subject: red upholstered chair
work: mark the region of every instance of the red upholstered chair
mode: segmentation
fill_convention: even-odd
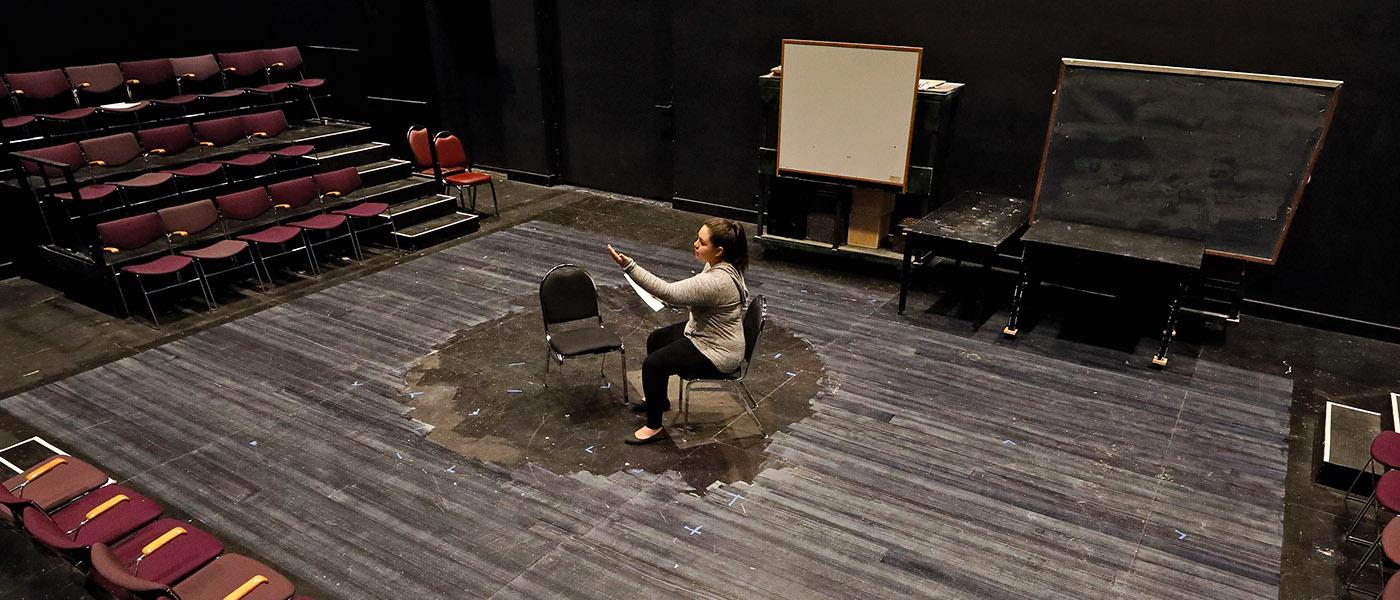
[[[152,59],[123,62],[119,63],[119,67],[125,78],[128,92],[134,100],[149,100],[152,104],[168,106],[186,106],[198,100],[198,96],[194,94],[181,94],[176,81],[176,73],[169,58]]]
[[[125,312],[130,316],[119,274],[125,274],[135,279],[151,313],[152,320],[158,327],[159,323],[151,301],[151,295],[193,283],[198,284],[210,311],[214,308],[201,266],[190,257],[175,255],[165,232],[164,226],[158,214],[152,212],[98,224],[97,229],[104,253]],[[146,279],[163,279],[171,277],[177,281],[154,289],[148,289]],[[134,264],[127,264],[117,267],[123,252],[135,255]],[[192,268],[196,278],[188,280],[184,279],[185,270]],[[146,260],[150,255],[159,254],[158,258]]]
[[[98,106],[103,112],[116,113],[135,113],[149,106],[149,101],[132,101],[123,73],[117,63],[100,63],[102,64],[68,67],[64,71],[76,92],[80,104],[87,106]]]
[[[102,544],[94,544],[91,549],[92,569],[88,575],[95,585],[109,592],[115,598],[123,600],[133,598],[133,593],[168,592],[169,587],[209,563],[223,552],[223,544],[212,535],[187,523],[174,519],[162,518],[142,528],[123,541],[112,547]]]
[[[295,593],[295,587],[286,577],[266,565],[245,556],[230,553],[220,556],[173,587],[174,600],[286,600]]]
[[[250,141],[257,140],[276,142],[275,138],[289,130],[290,126],[282,110],[273,110],[264,112],[243,115],[239,117],[244,132]],[[279,157],[295,157],[307,155],[315,150],[315,146],[310,144],[295,144],[268,151],[271,155]]]
[[[81,121],[92,115],[96,109],[89,107],[78,107],[72,92],[72,86],[61,69],[50,69],[48,70],[5,74],[11,94],[16,100],[23,114],[31,114],[42,120],[65,121]]]
[[[45,512],[49,512],[102,485],[108,480],[108,476],[88,463],[71,456],[56,455],[43,460],[4,482],[4,489],[0,491],[0,502],[5,508],[0,514],[0,521],[14,524],[23,508],[31,506]]]
[[[322,87],[326,84],[326,80],[321,78],[308,78],[304,75],[302,55],[296,46],[260,50],[268,66],[269,81],[284,81],[292,88],[304,90],[307,95],[308,101],[317,120],[325,124],[325,119],[321,117],[314,100],[314,90]]]
[[[471,210],[476,212],[476,187],[482,184],[488,184],[492,195],[494,214],[500,215],[493,181],[490,175],[472,170],[472,163],[460,139],[448,132],[441,132],[433,138],[436,157],[445,174],[444,183],[457,189],[459,200],[464,206],[466,198],[462,195],[464,190],[470,190]]]
[[[267,260],[303,250],[313,273],[319,273],[319,268],[304,229],[292,226],[275,224],[247,233],[236,235],[235,239],[252,243],[254,258],[271,280]],[[223,217],[235,231],[241,228],[234,222],[245,221],[244,226],[273,222],[269,217],[274,206],[266,188],[260,187],[215,197],[215,203]],[[289,248],[297,239],[303,242],[301,246]]]
[[[414,125],[409,128],[406,135],[407,141],[415,168],[421,174],[431,175],[441,180],[440,170],[437,163],[435,151],[427,129]]]
[[[314,202],[320,207],[321,196],[312,177],[304,177],[270,185],[267,188],[276,208],[295,214],[304,215]],[[322,241],[313,243],[313,255],[315,246],[322,245],[346,238],[350,238],[352,249],[357,257],[362,257],[354,231],[348,224],[348,218],[344,215],[322,213],[286,222],[286,224],[310,232],[317,232],[325,236]],[[345,233],[340,235],[332,235],[333,231],[345,227]]]
[[[245,91],[241,89],[230,89],[223,76],[223,72],[213,54],[168,59],[175,74],[180,94],[193,94],[200,98],[219,99],[229,99],[244,95]]]
[[[348,218],[357,242],[360,234],[375,229],[386,227],[390,229],[392,239],[397,250],[399,246],[394,220],[386,214],[389,207],[388,203],[367,201],[347,207],[331,210],[331,214],[342,215]],[[341,169],[315,175],[313,178],[325,204],[343,203],[356,191],[363,186],[356,167],[347,167]],[[383,224],[361,228],[356,226],[356,221],[366,221],[382,216]]]
[[[23,509],[22,518],[24,527],[37,542],[61,554],[73,555],[80,559],[85,558],[87,548],[97,543],[110,544],[123,538],[159,517],[162,511],[159,505],[127,487],[115,484],[96,489],[51,514],[47,514],[33,507]]]
[[[263,283],[262,275],[257,266],[248,242],[228,239],[228,233],[212,200],[207,199],[163,209],[157,212],[171,241],[199,240],[201,247],[180,249],[179,254],[193,259],[199,264],[212,293],[212,280],[214,276],[241,269],[246,266],[251,266],[259,284]],[[238,259],[246,253],[249,260],[245,265]]]

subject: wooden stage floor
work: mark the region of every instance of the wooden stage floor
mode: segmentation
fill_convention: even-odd
[[[767,295],[773,324],[808,344],[822,364],[819,379],[790,389],[810,396],[810,411],[772,435],[753,477],[698,490],[685,478],[687,449],[664,471],[625,467],[613,472],[496,464],[466,457],[424,436],[429,424],[414,418],[405,377],[414,365],[467,329],[524,313],[543,273],[560,261],[582,264],[606,287],[622,283],[602,248],[609,241],[663,277],[682,278],[695,266],[688,251],[538,220],[473,239],[443,251],[321,291],[0,401],[0,408],[246,551],[285,570],[305,593],[324,598],[650,598],[664,595],[703,598],[1277,598],[1291,381],[1180,355],[1161,373],[1117,351],[1070,341],[1003,341],[992,326],[974,335],[894,315],[893,296],[840,278],[812,278],[802,270],[759,263],[747,277],[753,292]],[[541,355],[538,336],[517,339],[527,356]],[[644,316],[624,311],[604,315],[622,326]],[[519,427],[535,427],[538,415],[518,414]],[[570,365],[571,372],[596,376],[596,366]],[[629,359],[635,369],[644,352],[637,346]],[[782,349],[758,349],[775,362]]]

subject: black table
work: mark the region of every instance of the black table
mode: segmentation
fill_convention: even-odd
[[[898,312],[903,315],[913,265],[916,261],[922,265],[930,264],[933,258],[941,256],[982,264],[985,278],[1001,249],[1027,225],[1030,204],[1024,199],[978,192],[962,192],[951,201],[927,214],[921,219],[902,228],[905,238]]]

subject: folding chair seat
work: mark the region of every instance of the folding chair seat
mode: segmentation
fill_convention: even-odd
[[[289,211],[304,213],[313,202],[319,203],[321,197],[312,177],[303,177],[297,179],[276,183],[268,186],[268,192],[277,208]],[[358,244],[353,228],[348,225],[348,216],[322,213],[286,222],[290,226],[305,230],[323,233],[326,237],[321,241],[313,244],[313,255],[315,246],[324,245],[346,237],[350,238],[352,249],[357,257],[361,257]],[[343,227],[347,230],[343,235],[332,236],[331,232]]]
[[[268,67],[268,76],[270,81],[285,81],[289,86],[305,91],[308,101],[317,120],[324,123],[325,119],[321,117],[315,103],[313,90],[323,87],[327,81],[322,78],[308,78],[304,76],[302,55],[296,46],[260,50]]]
[[[201,98],[228,99],[244,95],[245,91],[241,89],[229,89],[221,68],[212,54],[201,55],[168,59],[176,75],[176,82],[182,95],[192,93]]]
[[[223,552],[223,544],[212,535],[188,523],[170,518],[161,518],[142,528],[114,546],[99,543],[92,546],[90,580],[119,600],[131,599],[134,594],[168,591],[169,587],[209,563]]]
[[[540,282],[539,298],[545,331],[546,355],[544,382],[546,386],[550,361],[556,360],[562,369],[564,359],[602,354],[604,362],[608,353],[620,351],[623,363],[623,373],[626,374],[625,344],[615,333],[605,327],[599,312],[596,287],[591,277],[584,269],[572,264],[560,264],[551,269]],[[551,326],[580,321],[595,318],[597,326],[580,326],[564,330],[551,330]],[[627,385],[623,384],[623,403],[627,403]]]
[[[115,63],[101,63],[101,64],[67,67],[64,71],[75,90],[80,104],[87,106],[97,106],[101,111],[111,113],[135,113],[149,106],[149,101],[132,101],[129,90],[125,86],[126,80],[119,66]]]
[[[285,90],[289,87],[287,83],[272,83],[269,74],[269,64],[260,50],[237,52],[217,53],[216,58],[222,66],[225,77],[232,85],[248,92],[269,95]]]
[[[136,135],[131,133],[122,133],[83,140],[79,143],[90,166],[101,168],[114,168],[126,165],[138,159],[145,161],[146,154],[143,150]],[[172,181],[176,175],[165,172],[139,174],[126,180],[110,182],[111,184],[124,189],[140,189],[147,190],[157,188]]]
[[[154,323],[160,325],[150,298],[153,294],[194,283],[199,285],[207,306],[211,311],[214,307],[201,264],[190,257],[175,255],[161,219],[157,213],[152,212],[98,224],[97,231],[124,310],[130,316],[129,310],[122,287],[120,274],[126,274],[135,279],[148,306]],[[122,252],[130,252],[139,256],[141,252],[164,254],[157,258],[118,267],[116,261]],[[156,289],[148,289],[145,282],[151,278],[165,278],[173,275],[178,281]],[[183,279],[184,271],[193,267],[196,278],[188,280]]]
[[[444,183],[457,189],[460,204],[465,208],[464,190],[470,190],[471,210],[476,212],[476,187],[484,183],[488,185],[492,195],[494,214],[499,215],[499,208],[492,178],[487,174],[473,171],[471,160],[459,138],[447,132],[440,132],[433,140],[437,160],[445,173],[453,173],[444,177]]]
[[[254,259],[271,281],[267,260],[294,253],[303,250],[313,273],[318,273],[319,269],[305,230],[296,227],[276,224],[258,230],[236,235],[234,239],[251,243]],[[214,200],[219,211],[226,220],[247,222],[251,224],[267,220],[269,212],[273,210],[273,203],[266,188],[259,187],[218,196]],[[289,249],[285,246],[300,238],[302,246]],[[264,248],[276,250],[272,255],[265,255]],[[230,224],[236,231],[238,225]]]
[[[24,527],[37,542],[59,553],[76,553],[81,560],[84,549],[98,543],[110,544],[123,538],[159,517],[163,510],[157,503],[122,485],[114,484],[96,489],[51,514],[47,514],[33,507],[23,509],[22,518]]]
[[[4,129],[6,141],[16,136],[10,132],[17,130],[25,132],[28,126],[35,121],[35,116],[21,114],[16,98],[12,94],[7,83],[0,79],[0,101],[4,101],[10,108],[0,114],[0,129]]]
[[[120,62],[119,67],[124,77],[130,97],[137,100],[144,99],[156,105],[173,106],[184,106],[199,100],[195,94],[182,94],[176,82],[176,74],[170,60],[165,58]]]
[[[174,586],[171,591],[178,600],[286,600],[295,593],[295,587],[286,577],[268,566],[245,556],[229,553],[218,557]]]
[[[42,120],[66,121],[83,120],[92,115],[97,109],[90,107],[78,107],[72,92],[73,88],[61,68],[48,70],[6,74],[12,96],[16,97],[25,113],[32,114]]]
[[[390,204],[381,202],[365,201],[349,206],[330,210],[331,214],[346,216],[358,243],[361,234],[379,228],[388,227],[391,233],[390,237],[397,249],[399,247],[395,224],[392,218],[388,218],[386,214]],[[341,202],[363,186],[356,167],[347,167],[338,170],[317,174],[313,178],[325,204],[332,204]],[[356,226],[356,220],[367,220],[383,216],[383,224],[362,228]]]
[[[289,130],[290,126],[282,109],[239,116],[245,133],[251,141],[255,139],[273,141],[279,136]],[[280,157],[300,157],[315,151],[315,146],[308,144],[295,144],[272,150],[267,153]]]
[[[107,475],[84,461],[68,455],[55,455],[43,460],[4,482],[4,489],[0,491],[0,504],[4,504],[5,510],[0,511],[0,521],[14,524],[24,507],[31,506],[45,512],[51,511],[82,495],[104,484],[108,479]]]
[[[205,242],[218,238],[213,243],[196,248],[180,249],[179,254],[193,259],[199,263],[212,293],[212,280],[214,276],[251,266],[258,281],[262,285],[262,275],[258,269],[248,242],[240,240],[230,240],[213,201],[207,199],[159,210],[158,214],[171,241],[189,239]],[[211,270],[211,266],[217,266],[225,261],[232,262],[227,268]],[[239,262],[237,258],[246,253],[249,260],[246,265]]]

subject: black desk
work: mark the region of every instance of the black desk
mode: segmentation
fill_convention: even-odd
[[[1019,320],[1026,292],[1048,273],[1056,273],[1067,279],[1103,280],[1106,272],[1117,278],[1133,273],[1148,273],[1156,280],[1165,282],[1174,288],[1158,350],[1151,361],[1157,366],[1166,366],[1169,343],[1174,336],[1177,312],[1193,281],[1198,277],[1206,246],[1205,240],[1179,237],[1075,222],[1041,219],[1033,224],[1021,238],[1024,248],[1021,276],[1014,293],[1012,311],[1003,333],[1013,337],[1019,333]]]
[[[963,192],[942,207],[934,210],[912,224],[901,228],[906,237],[903,258],[901,284],[898,312],[903,315],[915,255],[919,255],[917,262],[921,265],[928,265],[934,257],[943,256],[982,264],[984,276],[989,271],[1001,248],[1027,225],[1029,205],[1025,199],[975,192]]]

